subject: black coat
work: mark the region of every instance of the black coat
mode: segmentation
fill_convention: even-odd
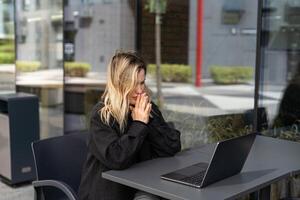
[[[180,151],[181,147],[180,140],[180,132],[168,126],[156,105],[152,103],[151,117],[148,124],[138,121],[133,121],[130,114],[128,118],[128,123],[124,134],[121,134],[117,124],[112,119],[112,123],[109,126],[102,122],[98,113],[98,111],[104,104],[100,102],[94,106],[91,114],[90,129],[91,138],[90,137],[88,146],[89,150],[86,161],[83,168],[81,183],[79,189],[79,196],[81,200],[129,200],[133,199],[135,191],[134,189],[110,181],[102,178],[101,173],[110,169],[119,170],[125,169],[136,163],[158,157],[172,156],[176,153]]]

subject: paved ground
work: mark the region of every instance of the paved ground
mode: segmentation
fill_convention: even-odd
[[[33,188],[31,185],[25,185],[17,187],[10,187],[5,184],[1,182],[0,183],[0,200],[32,200],[34,199],[34,195]]]
[[[190,122],[194,120],[195,124],[201,120],[196,116],[207,116],[226,113],[239,112],[239,111],[253,108],[254,102],[254,84],[215,86],[208,80],[203,88],[196,88],[189,84],[178,84],[170,83],[164,84],[163,91],[165,98],[165,108],[170,111],[174,111],[179,114],[175,117],[179,118],[181,122]],[[33,188],[29,185],[13,188],[8,186],[1,182],[0,183],[0,200],[33,200]],[[277,105],[281,96],[281,92],[282,88],[273,88],[264,93],[264,106],[270,111],[269,115],[273,115],[276,113]],[[190,134],[190,141],[195,141],[195,134]],[[150,84],[150,87],[155,94],[155,86]],[[194,118],[188,118],[192,113]],[[74,115],[69,118],[72,119]],[[174,118],[174,115],[170,116]]]
[[[215,85],[211,84],[208,80],[204,86],[200,88],[197,88],[192,85],[188,84],[179,84],[170,83],[164,84],[163,92],[165,99],[166,108],[179,112],[183,112],[187,113],[191,112],[198,115],[203,116],[208,116],[218,114],[239,112],[248,109],[253,109],[254,105],[254,85],[250,83],[242,85]],[[270,115],[276,112],[277,106],[282,94],[282,87],[278,87],[267,90],[265,89],[264,93],[260,97],[263,101],[263,106],[273,109],[267,109],[271,111]],[[155,94],[156,89],[154,85],[150,85],[150,87]]]

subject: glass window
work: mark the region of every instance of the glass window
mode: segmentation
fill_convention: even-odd
[[[274,0],[268,0],[263,3],[262,30],[261,72],[260,81],[260,94],[259,105],[268,109],[267,110],[269,121],[269,130],[264,133],[272,135],[273,136],[291,140],[300,141],[299,133],[300,111],[300,103],[299,99],[300,89],[300,12],[300,1],[284,0],[285,1]]]
[[[197,0],[187,1],[172,0],[167,3],[165,8],[161,9],[160,29],[161,33],[161,65],[162,81],[161,90],[164,101],[162,108],[163,114],[168,121],[172,121],[182,133],[183,149],[200,144],[221,140],[251,132],[254,118],[254,73],[256,46],[256,25],[257,13],[254,8],[258,7],[256,1],[244,1],[239,4],[238,8],[230,6],[236,1],[225,1],[221,4],[217,1],[205,1],[202,6],[203,12],[197,10]],[[156,64],[156,34],[155,14],[147,9],[146,1],[142,1],[140,16],[136,16],[136,6],[134,1],[76,1],[69,1],[64,7],[64,21],[65,95],[65,133],[87,130],[90,109],[99,99],[105,87],[106,66],[112,54],[118,49],[138,49],[149,65],[149,72],[147,76],[147,83],[153,92],[153,98],[156,103],[158,94],[155,74]],[[239,10],[239,20],[235,23],[223,23],[223,12]],[[202,82],[201,87],[196,87],[197,82]]]
[[[14,62],[15,58],[14,25],[14,14],[13,1],[6,0],[8,1],[0,1],[0,93],[15,92],[15,67]]]
[[[51,137],[63,134],[63,67],[62,62],[63,58],[62,51],[62,1],[51,1],[45,0],[41,1],[25,0],[23,1],[15,1],[17,11],[16,28],[17,41],[16,48],[17,53],[16,64],[16,83],[17,91],[27,92],[35,94],[39,97],[40,105],[40,134],[41,138]]]
[[[87,129],[88,123],[89,113],[92,107],[99,99],[104,90],[106,83],[106,68],[109,60],[113,53],[118,49],[126,49],[130,50],[134,49],[135,35],[134,26],[135,18],[133,1],[105,1],[81,1],[69,1],[64,7],[64,29],[65,81],[65,129],[66,133],[85,130]]]
[[[300,42],[300,1],[296,0],[264,0],[262,6],[261,32],[260,69],[259,96],[258,105],[266,109],[268,121],[268,128],[262,133],[268,136],[300,142],[299,126],[300,118]],[[299,177],[294,176],[289,179],[289,183],[287,188],[280,183],[272,185],[275,186],[271,189],[274,199],[279,199],[285,195],[295,196],[299,196]]]
[[[168,121],[173,121],[182,134],[181,138],[183,149],[204,143],[222,140],[251,132],[254,118],[254,75],[256,47],[256,26],[257,12],[253,8],[257,7],[257,1],[234,1],[224,0],[222,4],[217,0],[208,0],[199,5],[196,0],[184,1],[167,1],[166,12],[161,15],[161,51],[162,93],[164,100],[163,113]],[[142,19],[141,52],[150,65],[148,83],[156,96],[157,87],[155,73],[156,66],[155,45],[155,14],[143,9]],[[224,13],[230,15],[231,10],[238,13],[238,19],[233,23],[224,23]],[[225,20],[236,16],[228,16]],[[197,10],[198,6],[204,10]]]

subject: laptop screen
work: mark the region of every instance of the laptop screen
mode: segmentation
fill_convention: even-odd
[[[222,141],[218,143],[216,147],[212,157],[208,165],[204,168],[198,164],[192,165],[161,176],[161,178],[167,180],[184,184],[200,188],[204,187],[208,185],[216,182],[225,178],[235,175],[241,171],[250,151],[250,150],[255,138],[255,133],[235,138]],[[198,179],[201,178],[201,180]]]

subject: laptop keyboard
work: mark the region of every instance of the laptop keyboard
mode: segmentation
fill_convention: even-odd
[[[188,177],[181,179],[181,181],[189,183],[195,185],[201,185],[203,179],[205,174],[205,171],[202,171],[200,172],[189,177]]]

